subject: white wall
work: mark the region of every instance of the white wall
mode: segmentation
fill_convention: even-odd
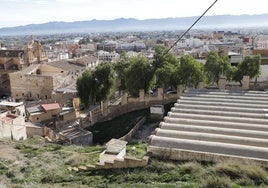
[[[267,81],[268,79],[268,65],[261,65],[261,74],[258,78],[258,81]]]

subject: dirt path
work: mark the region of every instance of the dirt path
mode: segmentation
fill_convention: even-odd
[[[0,141],[0,158],[3,159],[15,161],[18,157],[23,157],[23,155],[18,151],[20,150],[15,149],[15,144],[11,142]]]

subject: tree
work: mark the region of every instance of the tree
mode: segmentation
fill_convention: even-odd
[[[148,91],[151,85],[152,80],[154,73],[153,75],[153,70],[151,65],[148,61],[148,59],[142,56],[136,56],[138,57],[133,57],[129,59],[130,63],[130,65],[126,70],[126,87],[128,91],[131,95],[136,97],[139,96],[139,90],[143,88],[146,93]]]
[[[167,50],[163,45],[156,45],[154,49],[155,53],[154,54],[153,63],[152,63],[154,70],[154,72],[156,72],[158,68],[162,68],[164,65],[169,63],[175,65],[175,67],[178,63],[178,60],[175,55],[169,52],[167,53],[166,54]]]
[[[154,49],[155,51],[153,61],[152,63],[153,71],[156,77],[155,78],[155,84],[158,85],[159,85],[164,88],[171,87],[175,87],[176,89],[176,82],[174,79],[174,75],[173,75],[176,68],[179,64],[178,58],[173,54],[170,52],[167,53],[167,49],[162,45],[156,45]]]
[[[217,83],[221,75],[227,77],[227,80],[231,80],[232,74],[233,69],[232,68],[229,60],[227,56],[221,55],[221,56],[215,51],[211,51],[207,56],[206,62],[204,68],[207,78],[209,83]]]
[[[96,96],[96,102],[100,102],[99,103],[103,100],[107,100],[110,95],[111,95],[115,84],[114,71],[114,70],[111,64],[109,63],[102,63],[97,66],[95,71],[94,74],[94,78],[96,82],[96,89],[97,87]]]
[[[242,85],[241,81],[243,78],[243,76],[249,76],[250,78],[251,79],[258,76],[260,74],[260,70],[261,60],[260,55],[256,55],[252,56],[246,56],[243,60],[243,61],[238,64],[237,69],[235,72],[233,80],[234,80],[238,82]]]
[[[189,55],[184,55],[186,56],[181,57],[180,62],[180,66],[178,67],[176,72],[175,74],[176,78],[177,76],[178,84],[182,84],[185,86],[191,87],[195,87],[197,86],[199,82],[203,81],[203,71],[204,69],[202,64],[196,61],[193,57]]]
[[[169,64],[164,64],[164,66],[160,68],[159,67],[156,71],[157,85],[162,86],[160,87],[165,88],[174,87],[174,84],[176,89],[176,82],[174,80],[174,75],[176,71],[176,66],[172,65],[174,64],[167,63]]]
[[[82,76],[81,76],[77,79],[76,86],[78,93],[78,95],[81,101],[85,106],[89,106],[89,104],[93,102],[95,98],[96,84],[93,74],[91,70],[87,70],[82,73]]]
[[[96,71],[92,72],[91,70],[87,70],[83,72],[82,76],[77,79],[76,86],[78,93],[79,98],[80,98],[82,103],[86,106],[89,106],[90,103],[95,104],[96,102],[100,103],[101,101],[106,99],[110,96],[112,89],[114,85],[114,73],[113,69],[111,65],[107,63],[101,63],[96,67]]]
[[[120,56],[120,61],[116,64],[114,66],[115,72],[116,70],[117,79],[121,80],[120,81],[120,82],[119,90],[121,91],[122,90],[126,90],[126,78],[127,76],[126,71],[130,64],[129,59],[129,57],[128,59],[125,52],[122,52]]]

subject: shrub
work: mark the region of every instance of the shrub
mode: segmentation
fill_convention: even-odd
[[[208,176],[208,178],[202,181],[201,186],[203,188],[231,188],[231,180],[227,177],[220,177],[212,176]]]
[[[14,172],[12,171],[7,171],[6,173],[6,177],[10,178],[14,178],[15,176]]]
[[[226,175],[231,178],[234,179],[239,179],[240,185],[246,185],[250,184],[251,185],[253,180],[255,185],[266,184],[268,184],[268,173],[261,167],[253,164],[251,165],[246,165],[237,163],[229,162],[224,162],[226,163],[221,163],[215,166],[215,169],[216,173]]]
[[[193,174],[197,176],[201,176],[204,172],[204,169],[200,163],[196,162],[187,162],[181,165],[181,173],[184,174]]]
[[[255,185],[254,181],[248,178],[242,178],[240,179],[239,179],[235,181],[238,185],[245,186],[251,186]]]
[[[65,163],[64,163],[65,165],[78,166],[83,164],[87,161],[88,157],[89,156],[78,155],[80,154],[75,154],[67,158]]]
[[[242,170],[245,175],[246,176],[250,179],[254,181],[256,185],[259,185],[264,183],[264,184],[268,185],[268,174],[264,169],[259,166],[253,165],[244,165],[243,167],[242,165]]]
[[[241,166],[239,164],[231,162],[222,162],[224,163],[220,163],[215,166],[215,171],[219,174],[227,175],[228,176],[233,179],[241,178],[242,177],[242,173]]]

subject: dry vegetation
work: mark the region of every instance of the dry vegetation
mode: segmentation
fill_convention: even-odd
[[[5,185],[12,188],[26,187],[29,188],[50,187],[54,188],[61,187],[133,187],[146,187],[150,188],[157,187],[183,187],[188,188],[201,187],[205,188],[218,187],[222,188],[257,187],[268,187],[268,170],[257,165],[251,164],[242,165],[237,163],[229,162],[215,164],[192,161],[182,161],[176,162],[157,159],[151,159],[148,165],[144,168],[103,170],[80,172],[70,172],[67,168],[87,164],[91,164],[97,161],[99,154],[104,148],[100,146],[85,147],[75,146],[65,146],[48,143],[41,137],[36,137],[22,142],[12,142],[0,141],[0,148],[5,148],[5,155],[1,149],[0,162],[0,185]],[[145,156],[146,143],[130,143],[127,149],[128,155],[139,157]]]
[[[186,188],[237,188],[242,187],[249,188],[253,188],[257,187],[262,188],[268,187],[268,169],[254,164],[241,164],[232,162],[216,163],[205,163],[193,161],[170,161],[159,159],[151,158],[148,165],[142,168],[126,169],[118,169],[74,172],[67,169],[70,167],[76,167],[88,164],[93,164],[98,161],[99,155],[105,148],[99,145],[88,147],[77,146],[73,145],[69,146],[47,143],[44,138],[36,136],[36,137],[20,142],[12,142],[5,140],[0,140],[0,187],[17,188],[55,188],[62,187],[73,188],[102,187],[121,188],[130,188],[134,187],[139,188],[156,188],[154,187],[175,188],[179,187]],[[138,133],[134,138],[135,142],[127,144],[127,155],[139,158],[142,158],[146,153],[146,139],[141,139],[141,133],[147,132],[151,133],[151,128],[147,126],[148,124],[156,126],[156,122],[148,120],[146,125],[142,126]],[[119,121],[118,119],[112,124],[124,124],[126,118]],[[106,139],[112,134],[101,133],[107,136]],[[110,121],[108,126],[113,126]],[[110,129],[103,129],[109,132]],[[134,118],[141,115],[137,114]]]

